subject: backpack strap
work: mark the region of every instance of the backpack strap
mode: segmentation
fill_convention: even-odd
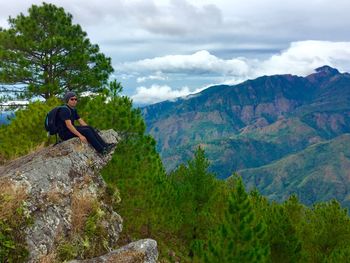
[[[60,107],[66,107],[69,111],[70,113],[70,117],[72,113],[70,107],[65,104]]]
[[[62,142],[63,142],[63,140],[57,136],[57,132],[55,135],[56,139],[56,143],[52,146],[54,146]]]

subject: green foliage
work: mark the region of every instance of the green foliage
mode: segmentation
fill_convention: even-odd
[[[336,255],[332,253],[349,245],[350,243],[350,220],[347,209],[343,209],[335,199],[331,201],[322,203],[315,204],[312,209],[308,209],[305,214],[305,218],[301,226],[301,234],[303,241],[304,257],[307,262],[322,262],[323,259],[330,257],[335,257]]]
[[[35,102],[31,103],[24,109],[16,110],[16,116],[12,119],[10,124],[5,126],[0,126],[0,160],[2,161],[20,156],[28,153],[48,141],[47,137],[47,133],[44,127],[44,122],[46,114],[54,107],[60,104],[59,99],[53,98],[45,102]]]
[[[266,202],[266,198],[255,193],[251,194],[255,209],[258,213],[260,219],[265,221],[267,225],[268,237],[267,241],[270,245],[272,262],[348,262],[345,259],[348,254],[348,248],[350,244],[349,227],[350,229],[350,219],[346,209],[341,208],[337,201],[333,201],[317,204],[310,208],[305,206],[300,203],[296,195],[292,195],[282,204]]]
[[[104,219],[105,213],[100,207],[96,207],[89,216],[86,221],[84,232],[84,242],[86,249],[84,254],[84,258],[89,258],[98,255],[102,254],[108,250],[108,240],[105,238],[108,236],[107,229],[103,226],[102,220]]]
[[[7,84],[23,84],[25,87],[25,97],[29,98],[35,96],[40,96],[47,99],[55,95],[62,94],[68,90],[73,90],[78,92],[87,91],[99,91],[107,82],[109,75],[113,71],[110,58],[105,57],[99,50],[98,45],[91,44],[86,34],[79,25],[72,24],[72,15],[68,13],[62,8],[57,7],[52,4],[44,3],[40,6],[33,5],[29,8],[27,16],[22,13],[15,18],[9,18],[10,29],[0,29],[0,82]]]
[[[244,188],[241,178],[235,175],[230,180],[229,185],[231,186],[228,204],[223,222],[219,225],[217,229],[212,235],[207,248],[203,253],[204,262],[267,262],[269,258],[269,247],[267,242],[266,244],[266,226],[263,221],[258,221],[250,199]]]
[[[155,142],[151,137],[143,135],[130,136],[119,142],[112,159],[107,166],[103,169],[102,174],[107,183],[112,185],[116,185],[120,192],[121,201],[117,206],[117,210],[123,217],[127,223],[124,226],[125,231],[134,238],[140,238],[152,235],[157,232],[157,227],[162,219],[162,207],[160,204],[165,196],[166,187],[165,184],[165,174],[160,160],[155,148]]]
[[[345,134],[328,141],[315,144],[295,154],[292,154],[282,159],[268,165],[253,169],[242,170],[241,174],[248,186],[255,185],[262,194],[274,200],[286,200],[290,192],[297,192],[301,202],[307,205],[311,205],[317,201],[326,201],[335,198],[344,206],[349,207],[350,203],[348,199],[346,191],[340,190],[348,170],[347,165],[350,159],[350,150],[347,146],[350,141],[350,134]]]
[[[270,260],[273,262],[299,262],[301,256],[302,244],[297,231],[297,228],[302,219],[299,208],[299,207],[303,207],[293,195],[290,200],[282,205],[275,203],[276,202],[270,203],[267,198],[262,196],[255,190],[249,194],[257,215],[258,220],[265,222],[267,229],[267,233],[265,242],[269,244],[271,253]]]
[[[132,107],[132,101],[127,97],[118,95],[122,89],[121,85],[115,81],[110,83],[109,87],[101,94],[93,98],[84,98],[78,109],[81,116],[91,125],[100,129],[113,129],[119,133],[121,137],[112,159],[105,168],[101,171],[102,175],[111,188],[118,188],[120,195],[121,201],[114,206],[123,217],[126,223],[123,232],[134,239],[149,237],[155,235],[160,232],[158,227],[168,221],[165,218],[167,213],[163,211],[170,209],[164,203],[170,193],[169,188],[166,183],[166,176],[160,159],[155,147],[156,144],[153,138],[144,134],[145,130],[145,125],[139,110]],[[130,239],[127,236],[121,238]]]
[[[132,103],[129,97],[119,95],[122,89],[121,85],[115,81],[109,83],[108,88],[104,89],[104,92],[94,98],[84,97],[78,105],[78,110],[81,116],[92,126],[97,127],[100,129],[113,129],[128,137],[133,137],[136,135],[142,136],[145,131],[145,125],[139,109],[133,108]]]
[[[295,194],[282,203],[271,202],[256,190],[246,194],[241,178],[236,175],[225,181],[217,180],[209,170],[209,162],[203,149],[199,148],[195,151],[193,159],[181,165],[167,176],[156,148],[156,141],[150,136],[145,134],[145,125],[139,109],[133,108],[131,99],[119,95],[122,89],[121,85],[114,81],[98,96],[81,98],[78,108],[80,115],[92,126],[102,129],[113,129],[119,132],[121,137],[110,163],[103,169],[102,174],[108,185],[104,202],[112,206],[124,218],[124,229],[120,240],[127,242],[142,238],[155,238],[159,244],[160,260],[188,262],[344,262],[349,258],[350,236],[350,219],[347,212],[335,201],[320,203],[310,208],[301,204]],[[9,125],[0,128],[0,154],[3,159],[10,159],[34,150],[46,141],[43,121],[47,112],[61,103],[53,97],[44,103],[40,102],[32,103],[25,109],[16,112],[16,116]],[[95,202],[80,231],[62,239],[58,244],[57,253],[58,259],[63,261],[75,258],[87,258],[106,252],[108,245],[106,230],[102,223],[106,219],[106,212]],[[21,231],[29,224],[25,216],[25,210],[20,204],[18,209],[12,209],[15,216],[0,218],[0,260],[11,258],[8,262],[22,262],[28,255]],[[0,194],[0,212],[7,211],[3,204],[9,197]]]
[[[59,245],[57,249],[57,258],[63,261],[76,258],[78,255],[78,246],[72,242],[67,241],[63,241],[61,240]]]
[[[215,195],[217,184],[214,174],[208,172],[209,162],[205,156],[204,150],[199,147],[196,151],[193,159],[188,161],[187,166],[182,165],[168,176],[172,183],[176,196],[173,198],[174,204],[172,205],[178,209],[178,216],[180,219],[179,234],[187,248],[189,257],[193,260],[199,256],[196,254],[198,249],[204,244],[207,236],[207,230],[213,225],[213,220],[211,210],[211,204]]]
[[[11,223],[0,220],[0,262],[22,262],[28,258],[29,252],[23,239],[19,238],[18,234],[19,231],[14,229],[14,227],[19,226],[23,232],[23,225],[17,225],[13,226]],[[21,222],[15,222],[18,223],[23,223],[21,219]]]
[[[345,262],[349,262],[350,256],[350,247],[348,244],[347,246],[334,249],[330,255],[322,262],[327,263],[334,263]]]
[[[291,221],[287,212],[284,207],[276,204],[272,204],[269,210],[270,214],[266,215],[266,223],[268,227],[269,240],[271,252],[271,262],[297,262],[301,257],[301,242],[297,235],[296,230]]]
[[[83,228],[78,230],[77,232],[71,232],[69,236],[60,239],[57,249],[57,257],[60,261],[64,261],[76,258],[84,259],[85,258],[91,258],[102,254],[107,252],[109,248],[108,240],[105,238],[108,237],[107,229],[105,227],[105,223],[108,219],[107,214],[100,206],[96,199],[91,204],[91,210],[84,222]]]
[[[0,262],[24,262],[28,258],[29,252],[27,248],[25,237],[25,229],[32,224],[32,219],[29,214],[25,202],[24,197],[21,193],[17,193],[12,190],[10,192],[8,187],[4,188],[2,184],[1,190],[3,191],[0,194]]]

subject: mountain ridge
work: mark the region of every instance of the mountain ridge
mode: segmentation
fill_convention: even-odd
[[[315,202],[326,201],[335,198],[345,206],[350,207],[349,183],[350,179],[350,149],[346,146],[350,144],[350,133],[343,134],[333,139],[314,144],[299,152],[289,155],[282,159],[264,166],[239,171],[245,181],[248,188],[258,188],[262,194],[268,196],[270,199],[279,200],[287,198],[292,193],[297,193],[302,202],[309,205]],[[289,176],[290,172],[292,168],[294,176],[298,179],[290,180]],[[312,163],[319,163],[319,166],[313,166]],[[342,170],[348,170],[343,175]],[[267,180],[272,182],[265,184]],[[284,189],[280,191],[282,184]]]
[[[189,98],[157,103],[141,109],[147,125],[147,131],[157,140],[157,146],[167,170],[172,170],[179,164],[190,158],[196,147],[200,145],[205,149],[212,164],[212,171],[217,173],[219,178],[226,178],[236,171],[264,166],[306,149],[314,144],[333,139],[345,133],[350,133],[350,73],[341,73],[336,69],[329,66],[323,66],[316,69],[314,73],[304,77],[287,74],[281,75],[263,76],[234,85],[216,85],[193,95]]]

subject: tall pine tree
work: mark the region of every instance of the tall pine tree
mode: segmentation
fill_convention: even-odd
[[[266,241],[266,225],[262,222],[257,220],[254,210],[248,195],[245,191],[243,183],[241,179],[238,175],[234,174],[230,179],[229,185],[231,186],[230,193],[228,200],[228,205],[223,222],[213,234],[209,241],[208,247],[203,252],[203,258],[205,262],[220,262],[224,263],[233,262],[268,262],[269,258],[269,245]]]
[[[16,85],[16,87],[24,87],[24,96],[28,98],[35,96],[40,96],[46,99],[58,94],[62,94],[68,90],[73,90],[78,92],[89,91],[95,92],[101,90],[102,86],[107,84],[109,74],[113,71],[110,58],[99,52],[98,45],[91,44],[85,32],[81,29],[80,25],[76,25],[72,23],[72,15],[68,13],[62,8],[57,7],[52,4],[44,3],[40,6],[33,5],[28,11],[28,15],[21,14],[14,18],[9,18],[9,29],[0,29],[0,83],[10,85]]]
[[[192,262],[198,258],[197,252],[203,245],[207,237],[208,231],[214,224],[215,215],[211,213],[213,205],[215,194],[218,188],[218,183],[213,173],[208,172],[209,162],[205,155],[205,151],[199,147],[196,151],[193,159],[188,161],[187,166],[182,165],[176,170],[170,174],[170,179],[176,191],[176,196],[174,206],[177,207],[180,214],[181,221],[178,235],[187,249],[187,253]]]

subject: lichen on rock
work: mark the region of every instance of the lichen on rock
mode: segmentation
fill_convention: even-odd
[[[33,222],[24,229],[26,246],[29,252],[28,262],[58,262],[71,259],[80,259],[96,257],[115,249],[119,234],[122,230],[122,219],[113,209],[113,201],[120,201],[114,197],[115,193],[106,184],[99,173],[112,157],[112,152],[105,156],[98,154],[89,144],[82,144],[78,138],[73,138],[57,145],[47,147],[12,161],[0,167],[0,182],[7,182],[13,188],[20,189],[25,197],[26,208]],[[101,136],[109,143],[118,143],[120,136],[114,130],[102,131]]]

